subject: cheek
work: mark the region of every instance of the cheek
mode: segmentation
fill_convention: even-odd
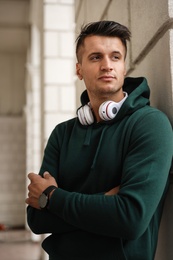
[[[126,68],[124,68],[124,76],[125,76],[127,72],[126,73]]]
[[[125,77],[126,74],[126,64],[124,62],[123,69],[123,73]]]
[[[85,71],[84,76],[83,74],[83,79],[85,84],[88,89],[91,89],[89,88],[95,85],[95,77],[93,75],[90,71]]]
[[[124,65],[120,68],[119,73],[119,74],[123,76],[123,78],[126,74],[126,67]]]
[[[90,67],[88,67],[82,70],[82,74],[83,78],[87,80],[88,81],[92,80],[95,74],[95,71]]]

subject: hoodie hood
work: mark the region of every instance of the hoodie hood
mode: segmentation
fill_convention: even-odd
[[[145,106],[150,104],[149,98],[150,94],[150,90],[146,79],[147,78],[141,77],[136,78],[128,77],[124,79],[123,91],[124,91],[128,93],[128,98],[126,99],[117,115],[113,121],[115,120],[117,120],[125,116],[125,115],[129,115],[133,113],[137,110]],[[86,105],[89,101],[87,90],[86,90],[82,93],[81,98],[81,102],[82,106]],[[113,120],[111,120],[108,122],[112,121]]]
[[[128,110],[128,114],[130,114],[139,109],[147,105],[150,105],[149,96],[150,98],[150,91],[146,78],[142,77],[136,78],[127,77],[124,82],[123,89],[124,91],[128,93],[129,96],[126,103],[126,106],[129,111]]]

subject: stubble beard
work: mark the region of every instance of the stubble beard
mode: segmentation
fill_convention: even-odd
[[[122,86],[118,86],[116,87],[105,87],[105,90],[104,88],[100,88],[96,89],[94,93],[95,95],[95,97],[105,100],[111,99],[110,100],[114,98],[112,97],[114,97],[122,90]]]

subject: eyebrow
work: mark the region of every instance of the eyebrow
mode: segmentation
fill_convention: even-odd
[[[117,54],[121,56],[123,56],[123,54],[119,51],[113,51],[112,54]]]
[[[88,57],[92,56],[93,55],[101,55],[103,53],[99,52],[93,52],[89,54]]]
[[[88,57],[90,57],[94,55],[102,55],[102,52],[93,52],[89,54]],[[112,54],[116,54],[120,56],[124,56],[123,55],[120,51],[114,51],[110,53]]]

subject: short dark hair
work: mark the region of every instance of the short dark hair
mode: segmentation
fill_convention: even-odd
[[[118,23],[114,21],[110,21],[104,20],[103,21],[99,21],[86,24],[87,25],[82,26],[81,31],[76,40],[76,54],[78,61],[79,59],[79,48],[84,45],[84,41],[86,37],[94,35],[100,36],[117,37],[121,40],[125,48],[125,55],[126,57],[127,49],[127,40],[130,41],[131,33],[127,27]]]

